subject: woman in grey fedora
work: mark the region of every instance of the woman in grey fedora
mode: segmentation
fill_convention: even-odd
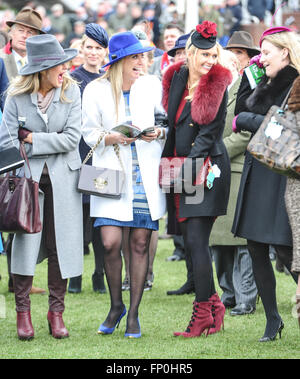
[[[0,150],[10,144],[12,137],[16,145],[21,141],[25,144],[33,179],[40,184],[40,209],[43,226],[42,232],[35,234],[19,234],[15,236],[12,249],[12,271],[14,284],[17,316],[17,331],[20,339],[30,339],[35,336],[31,321],[29,296],[36,264],[48,257],[49,312],[47,317],[50,332],[55,339],[69,336],[62,317],[67,282],[67,278],[81,275],[83,263],[82,254],[83,245],[82,236],[82,217],[81,196],[76,189],[81,162],[78,149],[78,145],[81,135],[81,110],[80,91],[77,85],[67,74],[67,62],[77,55],[77,49],[63,49],[54,36],[45,34],[28,38],[26,42],[28,55],[28,64],[21,69],[20,75],[10,84],[0,132]]]

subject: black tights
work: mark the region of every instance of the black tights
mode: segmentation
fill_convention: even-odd
[[[131,333],[135,333],[139,332],[138,321],[138,308],[142,298],[148,268],[149,258],[149,246],[152,230],[139,228],[130,228],[129,237],[130,261],[129,265],[130,281],[130,307],[128,312],[126,332]],[[111,303],[111,309],[104,323],[108,327],[113,327],[123,310],[124,306],[122,298],[122,258],[120,253],[122,241],[122,228],[113,226],[102,226],[101,231],[102,241],[105,249],[104,262],[105,271],[110,293]]]
[[[261,297],[265,312],[267,321],[266,328],[264,336],[274,336],[277,330],[281,319],[277,309],[276,292],[276,281],[273,268],[269,256],[269,245],[249,240],[248,241],[248,247],[252,260],[253,268],[253,272],[259,295]],[[292,248],[287,246],[276,245],[274,246],[277,256],[291,273],[292,254]],[[293,273],[290,274],[297,284],[297,276]]]
[[[209,239],[214,221],[214,217],[194,217],[188,219],[180,224],[184,240],[184,245],[191,255],[192,260],[195,289],[196,299],[197,302],[202,302],[206,301],[216,292],[214,283],[212,261],[209,246]]]

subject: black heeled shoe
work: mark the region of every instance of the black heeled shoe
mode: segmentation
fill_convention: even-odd
[[[195,291],[193,283],[191,283],[187,281],[187,282],[182,285],[183,286],[176,290],[171,290],[167,291],[167,295],[180,295],[189,294],[195,292]]]
[[[275,340],[277,336],[278,333],[279,335],[280,340],[281,338],[281,334],[284,327],[284,324],[282,320],[281,320],[278,328],[275,334],[276,335],[270,336],[264,336],[261,338],[260,338],[259,342],[266,342],[275,341]]]
[[[68,292],[71,293],[78,294],[76,293],[81,293],[82,283],[82,276],[77,276],[79,277],[74,277],[70,278],[68,288]]]
[[[104,281],[104,274],[100,274],[96,272],[94,272],[92,276],[92,281],[93,291],[101,294],[105,294],[107,292],[106,289]]]

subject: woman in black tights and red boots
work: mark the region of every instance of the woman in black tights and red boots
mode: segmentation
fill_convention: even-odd
[[[192,259],[196,298],[194,303],[192,319],[185,332],[175,332],[174,336],[197,337],[204,333],[213,333],[219,331],[223,323],[225,309],[216,292],[213,279],[213,270],[209,247],[209,237],[216,217],[226,214],[230,183],[230,161],[222,137],[225,121],[227,98],[226,88],[232,79],[231,73],[218,63],[220,51],[216,43],[216,23],[205,21],[192,32],[186,44],[187,63],[180,62],[170,66],[163,78],[163,100],[164,106],[168,113],[169,129],[167,138],[162,157],[187,157],[183,169],[182,182],[177,181],[176,188],[167,194],[169,220],[175,219],[179,222],[186,249],[189,249]],[[189,186],[194,182],[202,162],[208,157],[210,157],[215,177],[212,188],[202,188],[203,199],[200,187],[193,192]],[[177,189],[183,184],[183,192]],[[172,228],[172,221],[167,227]],[[175,233],[169,229],[168,233]]]

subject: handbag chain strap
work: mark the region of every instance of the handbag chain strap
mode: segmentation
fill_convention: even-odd
[[[104,136],[108,134],[108,133],[103,132],[99,137],[95,145],[90,150],[82,163],[84,165],[92,156],[94,152],[101,142],[104,137]],[[125,171],[120,155],[120,148],[118,144],[113,144],[113,147],[118,159],[122,169],[125,173]]]
[[[16,143],[15,143],[13,139],[9,128],[7,124],[3,113],[2,117],[2,121],[4,124],[6,128],[9,135],[11,141],[14,147],[16,147],[18,150],[18,147]]]
[[[291,86],[281,106],[282,110],[284,110],[287,104],[292,88],[292,86]]]

